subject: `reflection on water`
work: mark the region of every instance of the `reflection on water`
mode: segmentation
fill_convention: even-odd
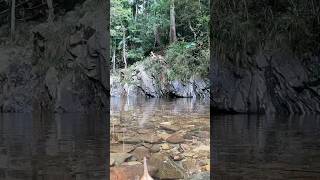
[[[152,114],[152,112],[167,111],[173,114],[177,115],[181,115],[181,113],[195,113],[207,115],[210,111],[209,106],[209,102],[205,101],[201,101],[193,98],[180,98],[176,99],[152,98],[125,98],[111,98],[111,113],[115,112],[124,111],[132,111],[133,109],[137,113],[142,111],[147,113],[144,114]]]
[[[212,140],[214,145],[214,166],[214,173],[217,178],[242,179],[320,179],[320,118],[316,116],[305,116],[277,117],[237,115],[235,116],[223,116],[213,117],[214,140]]]
[[[169,117],[169,119],[176,118],[176,120],[182,119],[187,117],[188,119],[193,118],[207,118],[206,125],[210,124],[209,123],[209,117],[210,111],[209,106],[209,102],[205,101],[200,101],[195,99],[187,98],[170,99],[152,98],[111,98],[111,104],[110,113],[111,117],[119,117],[123,121],[131,121],[128,123],[137,123],[141,129],[143,128],[145,123],[149,124],[152,120],[156,119],[160,121],[166,121]],[[181,123],[180,121],[176,123]]]
[[[17,180],[30,180],[28,179],[53,180],[59,179],[64,180],[99,180],[106,179],[106,156],[107,146],[106,148],[107,135],[106,126],[106,117],[102,115],[92,114],[88,115],[74,114],[49,114],[45,115],[23,114],[0,114],[0,179]]]

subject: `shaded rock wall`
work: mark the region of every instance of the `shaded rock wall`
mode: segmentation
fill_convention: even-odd
[[[88,0],[73,10],[68,12],[62,17],[58,17],[54,24],[44,23],[39,24],[31,29],[29,33],[31,37],[29,43],[25,46],[30,46],[28,53],[29,56],[21,55],[25,60],[23,65],[19,62],[15,64],[8,60],[11,58],[3,59],[9,65],[0,72],[2,75],[0,95],[2,99],[0,102],[1,112],[28,112],[34,110],[46,110],[62,112],[78,112],[88,111],[91,109],[104,109],[107,105],[109,84],[107,68],[108,65],[107,60],[108,54],[106,14],[106,2],[98,0]],[[17,73],[17,77],[10,77]],[[15,85],[13,81],[18,81]]]
[[[228,60],[223,62],[213,56],[212,68],[215,71],[211,73],[211,79],[212,83],[211,90],[211,107],[214,112],[235,113],[282,113],[286,114],[293,113],[303,114],[308,113],[320,113],[320,83],[319,68],[320,58],[318,57],[302,60],[298,59],[283,51],[277,51],[270,53],[266,53],[252,57],[244,67],[241,67]]]

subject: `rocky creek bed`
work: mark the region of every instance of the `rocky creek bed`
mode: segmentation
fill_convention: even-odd
[[[110,153],[111,179],[134,179],[143,175],[143,157],[147,157],[147,162],[150,175],[156,179],[210,179],[210,132],[209,107],[205,113],[200,110],[191,110],[183,107],[177,110],[173,107],[175,102],[167,103],[153,104],[153,106],[147,103],[142,107],[136,106],[130,110],[111,111],[110,136]]]

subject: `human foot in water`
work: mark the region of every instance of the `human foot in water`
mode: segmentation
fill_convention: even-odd
[[[149,175],[147,166],[146,157],[144,157],[144,172],[142,178],[139,180],[155,180]]]

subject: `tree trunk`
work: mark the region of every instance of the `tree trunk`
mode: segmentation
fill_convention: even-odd
[[[135,8],[135,21],[137,21],[138,11],[138,3],[136,1]]]
[[[144,15],[145,13],[146,15],[146,11],[147,5],[146,7],[147,3],[146,5],[146,0],[143,0],[143,4],[142,8],[144,10],[142,10]]]
[[[52,0],[47,0],[48,12],[48,20],[46,20],[50,23],[52,23],[54,19],[54,10]]]
[[[126,38],[125,33],[126,29],[124,27],[123,29],[123,42],[122,40],[123,44],[123,61],[125,65],[125,69],[127,69],[127,60],[126,53],[127,55],[126,48]]]
[[[113,53],[112,60],[113,68],[113,72],[117,71],[116,70],[115,64],[116,62],[116,50],[114,50]]]
[[[154,30],[154,47],[161,46],[161,41],[159,35],[158,29],[158,25],[155,25]]]
[[[15,8],[16,2],[17,1],[13,0],[11,2],[11,29],[10,27],[11,35],[11,41],[14,41],[15,37]]]
[[[196,41],[197,37],[196,31],[194,29],[191,24],[191,23],[190,19],[188,22],[190,30],[191,30],[194,36],[194,40]]]
[[[149,14],[149,11],[147,10],[150,5],[148,0],[144,0],[144,13],[148,19]],[[153,2],[155,3],[156,1],[156,0]]]
[[[176,33],[175,15],[175,13],[174,0],[170,0],[170,43],[172,43],[176,41],[177,40]]]

